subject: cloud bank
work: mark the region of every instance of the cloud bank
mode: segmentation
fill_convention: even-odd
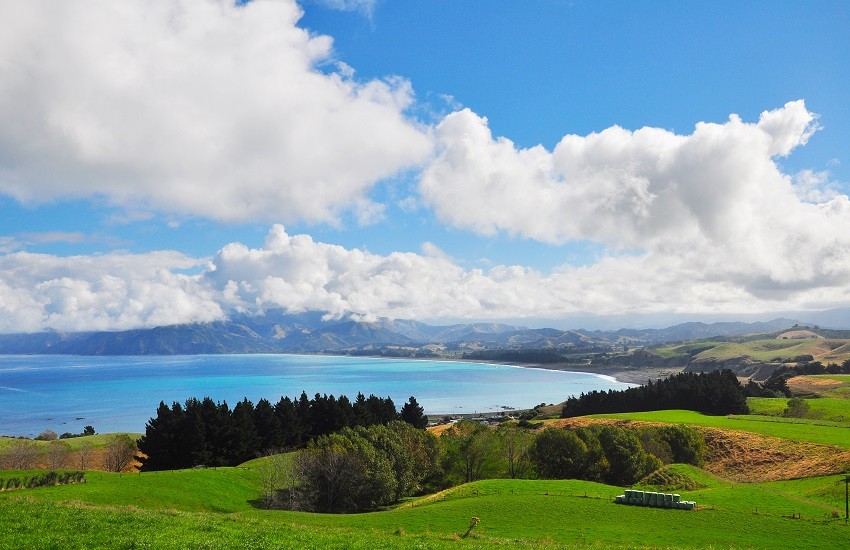
[[[140,255],[118,254],[66,258],[18,252],[0,257],[0,332],[38,331],[48,328],[63,330],[112,330],[222,319],[232,311],[255,312],[278,306],[290,311],[321,310],[337,316],[349,315],[367,321],[377,317],[462,319],[557,318],[576,313],[607,315],[630,313],[751,313],[795,309],[823,309],[850,302],[850,287],[844,283],[831,285],[823,267],[814,270],[816,280],[778,287],[764,275],[760,281],[750,264],[730,266],[724,273],[740,271],[742,281],[717,276],[717,261],[704,258],[701,250],[679,256],[656,251],[640,255],[611,256],[585,267],[565,266],[548,274],[525,267],[500,265],[487,270],[462,268],[431,245],[425,247],[428,254],[394,253],[385,256],[314,241],[309,235],[289,235],[281,225],[273,226],[261,248],[251,249],[240,243],[227,244],[209,261],[193,259],[175,252],[156,252]],[[838,269],[847,276],[846,257]],[[191,276],[185,270],[202,270]]]
[[[143,254],[112,253],[107,255],[60,257],[51,255],[17,252],[0,257],[0,333],[33,332],[49,329],[68,331],[93,330],[116,330],[182,323],[211,321],[223,317],[224,313],[209,285],[199,275],[191,276],[180,272],[190,269],[205,268],[207,264],[175,252],[162,251]]]
[[[237,7],[232,0],[176,0],[164,2],[93,0],[82,6],[73,3],[34,0],[0,4],[0,177],[0,192],[32,204],[69,197],[105,197],[111,204],[132,209],[145,208],[226,221],[287,220],[333,222],[342,210],[375,212],[366,195],[376,181],[426,161],[432,146],[428,133],[403,114],[414,98],[411,86],[402,78],[356,82],[348,68],[337,73],[322,73],[332,62],[332,40],[297,27],[301,12],[293,0],[255,1]]]

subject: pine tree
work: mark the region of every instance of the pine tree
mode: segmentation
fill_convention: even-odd
[[[428,419],[424,412],[424,408],[419,405],[415,397],[411,396],[406,404],[404,404],[401,409],[400,416],[401,420],[419,429],[424,429],[428,423]]]

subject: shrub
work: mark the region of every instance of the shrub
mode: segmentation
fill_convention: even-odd
[[[565,429],[551,428],[545,428],[535,439],[529,450],[530,459],[534,465],[539,477],[547,479],[572,479],[579,478],[583,475],[588,455],[587,445],[574,433]]]
[[[50,429],[46,429],[34,438],[37,440],[48,441],[53,441],[58,439],[58,436],[56,432]]]
[[[784,411],[784,417],[804,418],[809,414],[810,406],[806,400],[802,398],[796,397],[788,400],[786,409]]]

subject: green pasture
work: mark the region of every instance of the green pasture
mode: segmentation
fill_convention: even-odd
[[[842,398],[812,398],[805,401],[811,407],[805,418],[816,420],[824,420],[833,422],[850,424],[850,399]],[[751,414],[758,415],[782,417],[787,406],[788,398],[748,398],[747,401]]]
[[[244,468],[211,468],[207,469],[118,474],[94,471],[86,471],[86,483],[40,488],[37,495],[40,500],[53,502],[72,501],[101,506],[119,506],[130,504],[149,510],[159,510],[176,509],[195,512],[221,512],[228,513],[252,509],[250,501],[259,497],[257,488],[259,476],[256,470]],[[0,471],[0,478],[13,477],[14,473],[9,471]],[[27,490],[26,495],[32,495],[34,490]]]
[[[775,339],[771,338],[740,342],[694,341],[679,345],[662,346],[653,350],[661,356],[690,355],[697,351],[694,359],[711,359],[724,360],[747,356],[766,361],[778,358],[783,360],[790,359],[803,355],[811,355],[820,361],[840,363],[850,356],[850,341],[843,339]]]
[[[26,490],[0,492],[0,546],[6,548],[256,548],[282,547],[325,548],[546,548],[583,546],[611,548],[673,547],[678,548],[780,548],[845,547],[850,531],[835,514],[843,511],[843,487],[837,476],[767,484],[739,484],[721,480],[696,468],[678,465],[669,467],[679,475],[698,479],[701,490],[681,491],[682,499],[698,501],[698,511],[654,509],[613,504],[613,499],[623,488],[582,481],[486,480],[460,486],[434,495],[410,500],[392,510],[365,514],[333,515],[255,509],[251,503],[259,494],[259,478],[255,468],[230,468],[135,474],[91,474],[86,484]],[[475,516],[481,520],[468,539],[458,539]]]
[[[665,357],[675,356],[684,354],[691,355],[694,351],[699,350],[703,351],[707,348],[712,348],[716,347],[721,343],[714,341],[692,341],[685,344],[677,345],[666,345],[653,349],[654,352]]]
[[[819,420],[788,418],[777,418],[753,415],[710,416],[687,410],[666,410],[658,411],[590,415],[594,418],[608,418],[639,421],[692,425],[745,431],[775,437],[837,446],[850,449],[850,425],[846,424]]]
[[[109,433],[105,434],[97,434],[89,436],[83,436],[57,440],[68,445],[71,450],[77,450],[87,444],[94,448],[103,447],[107,445],[111,439],[118,435],[126,435],[135,441],[143,435],[138,433]],[[0,451],[19,439],[5,436],[0,436]],[[45,447],[49,444],[49,441],[31,440],[38,445]]]

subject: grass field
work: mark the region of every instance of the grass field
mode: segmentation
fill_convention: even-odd
[[[603,418],[692,425],[744,431],[786,439],[838,446],[845,449],[850,449],[850,425],[832,422],[806,419],[761,417],[754,415],[710,416],[687,410],[667,410],[659,411],[592,415],[591,418]]]
[[[340,516],[254,509],[249,501],[259,494],[257,472],[244,467],[137,474],[92,474],[86,484],[0,493],[0,546],[7,548],[371,548],[465,548],[504,547],[534,548],[586,546],[612,548],[661,547],[692,548],[812,548],[814,540],[823,548],[845,547],[850,531],[834,514],[843,509],[843,486],[836,476],[770,484],[735,484],[686,466],[671,466],[677,474],[698,479],[703,488],[680,493],[685,499],[698,501],[699,509],[693,512],[621,506],[611,501],[623,488],[582,481],[490,480],[464,485],[431,497],[410,500],[396,509],[383,512]],[[481,519],[469,539],[459,540],[473,516]]]
[[[351,515],[312,514],[258,508],[265,459],[257,459],[237,467],[138,473],[86,472],[86,483],[0,492],[0,548],[24,549],[143,548],[157,549],[298,548],[380,549],[385,548],[553,548],[574,547],[619,548],[845,548],[850,537],[850,528],[844,524],[844,485],[839,475],[757,483],[738,483],[730,479],[755,479],[733,475],[731,462],[718,469],[718,460],[704,466],[712,472],[686,465],[669,465],[635,487],[672,492],[699,503],[696,511],[667,510],[617,505],[612,500],[625,488],[575,480],[483,480],[419,498],[408,499],[393,510]],[[742,431],[782,438],[778,443],[800,446],[792,441],[827,444],[850,450],[850,423],[751,415],[716,417],[685,411],[654,412],[593,416],[599,418],[683,424]],[[809,400],[818,411],[835,417],[848,400],[824,398]],[[786,400],[751,400],[753,408],[769,412],[784,408]],[[480,520],[469,538],[460,538],[474,516]],[[760,450],[752,447],[756,462],[780,449]],[[728,438],[733,444],[755,436],[738,431]],[[0,471],[0,479],[36,473]],[[812,475],[808,465],[799,473],[781,478]],[[109,436],[103,435],[91,443],[103,445]],[[792,469],[791,463],[781,459],[782,468]],[[720,448],[736,452],[729,442]]]
[[[811,355],[817,360],[827,363],[841,363],[850,357],[850,340],[842,339],[772,339],[755,340],[744,342],[721,342],[709,340],[701,341],[693,341],[682,345],[664,346],[654,349],[661,356],[689,355],[699,352],[692,356],[696,359],[710,359],[725,360],[745,356],[751,357],[765,361],[776,359],[791,359],[803,355]]]
[[[850,399],[842,398],[815,398],[806,400],[810,408],[806,416],[807,419],[827,421],[850,424]],[[778,417],[782,417],[788,402],[788,398],[748,398],[747,403],[750,408],[751,414]]]
[[[850,399],[850,375],[807,375],[805,376],[798,376],[788,380],[788,385],[792,392],[813,395],[830,398]]]

